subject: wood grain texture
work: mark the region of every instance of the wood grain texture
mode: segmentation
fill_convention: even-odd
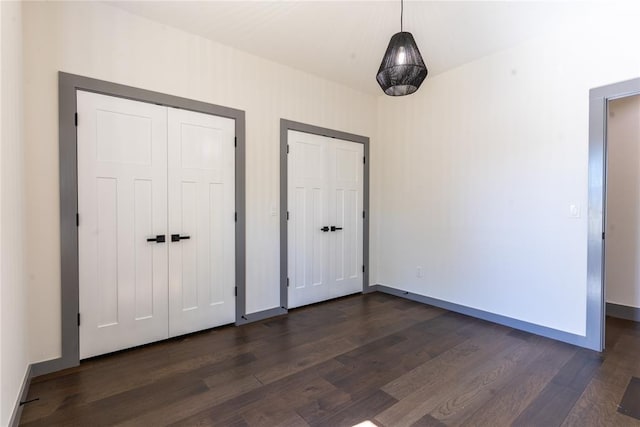
[[[640,327],[635,323],[618,319],[608,319],[607,351],[601,354],[505,327],[384,294],[377,293],[343,298],[291,311],[289,315],[239,327],[224,327],[84,361],[79,367],[33,379],[28,397],[41,399],[25,406],[22,426],[330,426],[351,426],[364,422],[379,426],[582,426],[640,426],[640,421],[617,411],[632,376],[640,377]]]

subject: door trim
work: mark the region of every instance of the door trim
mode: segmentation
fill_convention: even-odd
[[[370,291],[369,286],[369,225],[370,220],[369,201],[369,167],[370,163],[369,141],[368,137],[283,119],[281,119],[280,124],[280,305],[282,310],[288,310],[288,288],[287,283],[288,261],[288,228],[287,220],[288,198],[288,154],[287,150],[288,140],[288,130],[297,131],[364,144],[364,151],[363,204],[364,215],[363,222],[363,260],[364,266],[362,292],[366,293]]]
[[[587,261],[587,317],[585,347],[601,352],[605,346],[605,335],[606,293],[604,277],[605,259],[605,242],[604,229],[606,214],[607,132],[607,119],[608,101],[640,94],[640,78],[625,81],[591,89],[589,95],[589,153],[588,176],[588,238]]]
[[[79,334],[78,315],[79,311],[78,244],[78,229],[76,223],[78,201],[77,184],[77,138],[75,120],[77,105],[76,92],[79,90],[209,114],[235,120],[236,149],[235,154],[235,209],[237,213],[237,221],[235,227],[236,248],[235,253],[235,264],[237,293],[236,302],[236,323],[245,313],[245,227],[246,222],[245,201],[245,115],[244,111],[180,97],[62,72],[58,72],[59,130],[60,246],[61,256],[61,357],[39,363],[33,364],[33,377],[44,374],[79,365]]]

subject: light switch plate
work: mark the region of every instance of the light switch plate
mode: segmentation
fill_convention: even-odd
[[[580,218],[580,208],[579,206],[575,204],[571,204],[569,207],[569,217],[572,218]]]

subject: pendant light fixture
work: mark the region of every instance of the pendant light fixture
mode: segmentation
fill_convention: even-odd
[[[401,31],[393,35],[390,41],[382,61],[376,77],[379,85],[385,93],[390,96],[402,96],[411,94],[418,90],[428,73],[427,69],[414,39],[411,33],[403,31],[403,0],[401,0]]]

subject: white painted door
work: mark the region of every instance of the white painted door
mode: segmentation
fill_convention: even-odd
[[[167,294],[167,243],[148,242],[150,238],[167,233],[167,133],[166,108],[150,104],[79,91],[77,95],[78,117],[78,210],[80,217],[79,230],[79,295],[81,311],[80,338],[80,359],[167,338],[168,307]]]
[[[289,286],[288,294],[289,308],[296,307],[362,291],[363,205],[363,145],[327,137],[289,130],[288,137],[289,150],[288,159],[288,268]]]
[[[363,144],[335,139],[330,140],[330,150],[329,169],[331,174],[329,182],[331,191],[329,203],[330,217],[331,224],[341,229],[330,233],[330,297],[333,298],[362,291],[363,281],[363,186],[364,168],[363,164],[364,152]]]
[[[171,235],[169,246],[169,335],[173,336],[235,322],[235,157],[235,120],[194,112],[170,108],[168,113],[169,217],[169,231]]]
[[[329,232],[320,230],[329,225],[328,186],[329,172],[327,167],[329,144],[320,136],[289,130],[288,137],[289,150],[288,159],[288,209],[289,213],[288,230],[288,255],[289,283],[288,306],[292,308],[324,300],[329,298]]]
[[[235,318],[235,123],[230,119],[80,91],[77,96],[78,112],[78,179],[80,328],[80,358],[86,358],[233,322]]]

